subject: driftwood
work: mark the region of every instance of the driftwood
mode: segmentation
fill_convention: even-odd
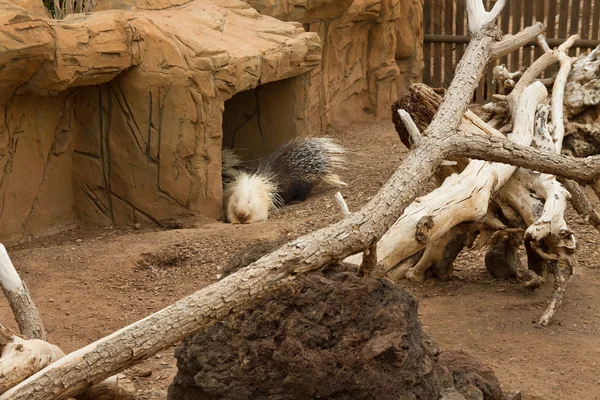
[[[405,161],[380,191],[366,206],[335,224],[297,239],[222,280],[191,295],[164,309],[62,358],[0,396],[1,400],[65,399],[173,344],[224,317],[247,306],[267,293],[280,287],[297,274],[313,270],[361,252],[377,243],[380,251],[380,238],[397,220],[445,160],[466,157],[511,164],[588,183],[600,177],[600,158],[595,157],[579,160],[540,150],[522,144],[509,141],[500,134],[492,136],[481,133],[479,128],[466,133],[459,130],[470,98],[488,61],[502,52],[514,51],[515,36],[498,42],[500,35],[493,22],[502,7],[500,0],[491,13],[484,12],[482,0],[469,0],[469,17],[472,39],[456,70],[455,76],[437,113]],[[545,96],[545,86],[535,84],[518,98],[523,101],[522,118],[529,125],[531,105]],[[498,180],[491,173],[485,187],[496,187]],[[421,228],[427,230],[428,221],[422,221]],[[534,29],[529,29],[529,34],[540,34]],[[473,124],[485,123],[473,120]],[[510,167],[497,167],[503,170]]]
[[[573,270],[576,242],[564,219],[565,206],[572,196],[552,175],[535,173],[522,170],[504,170],[508,175],[498,175],[492,164],[471,161],[462,171],[450,171],[458,174],[447,177],[448,173],[440,170],[444,179],[441,187],[413,203],[380,241],[379,272],[395,279],[404,278],[420,281],[424,279],[426,270],[440,262],[440,246],[452,240],[448,230],[462,223],[489,218],[488,211],[491,194],[498,192],[499,197],[516,210],[526,224],[525,243],[528,249],[530,270],[523,270],[515,254],[516,248],[510,250],[504,247],[513,242],[505,236],[497,247],[492,246],[490,252],[496,257],[503,253],[506,264],[515,264],[512,269],[517,277],[523,279],[527,287],[538,287],[542,282],[547,268],[555,275],[555,288],[550,305],[539,321],[539,325],[547,325],[556,313],[564,295],[566,284]],[[501,108],[512,114],[511,137],[532,140],[535,147],[560,154],[564,137],[563,102],[565,87],[572,63],[565,52],[575,40],[574,35],[555,51],[544,45],[545,40],[540,40],[546,53],[524,72],[508,96],[497,96],[495,102],[507,104]],[[536,110],[530,110],[527,124],[519,113],[526,101],[522,96],[537,84],[541,88],[544,84],[536,81],[537,76],[555,61],[560,61],[561,67],[553,83],[551,110],[553,116],[551,133],[547,121],[550,108],[538,103],[530,106],[538,108],[534,125],[533,116]],[[410,96],[396,107],[406,106],[423,129],[435,114],[439,101],[435,93],[425,88],[413,87]],[[418,145],[414,132],[418,127],[408,120],[403,110],[398,110],[402,125],[396,118],[395,123],[403,143]],[[486,134],[496,137],[501,136],[488,125],[467,113],[459,129],[469,137],[469,130],[480,130],[479,136]],[[496,72],[497,78],[517,78],[517,74],[508,74],[500,68]],[[485,176],[492,173],[498,180],[494,186],[486,186]],[[495,228],[488,221],[487,228],[509,231],[500,221]],[[582,207],[587,200],[579,193],[576,202]],[[542,205],[533,200],[532,193],[546,200]],[[481,232],[483,238],[498,236]],[[346,260],[355,263],[358,257],[354,256]],[[491,266],[490,258],[486,257],[486,266]],[[524,129],[530,136],[522,136]],[[569,181],[572,188],[577,183]],[[423,249],[422,255],[415,254]]]

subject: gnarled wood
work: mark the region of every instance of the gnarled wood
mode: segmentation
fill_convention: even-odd
[[[38,339],[25,340],[17,336],[13,336],[8,343],[3,346],[0,355],[0,393],[2,393],[18,384],[38,371],[55,361],[61,358],[64,354],[58,347]]]
[[[447,178],[439,188],[417,200],[406,209],[404,213],[379,242],[378,257],[378,274],[383,275],[390,274],[402,261],[419,251],[431,241],[435,241],[443,236],[455,226],[463,222],[477,221],[486,215],[491,195],[500,189],[511,176],[516,168],[506,164],[490,163],[483,161],[472,161],[461,173]],[[545,99],[547,92],[543,84],[535,82],[522,94],[515,120],[515,129],[508,139],[529,146],[533,137],[533,127],[535,112],[539,103]],[[425,271],[431,264],[427,258],[430,252],[426,250],[422,260],[409,270],[393,272],[395,277],[406,277],[414,281],[423,281]],[[426,219],[431,221],[426,232],[419,228],[420,222]],[[353,256],[344,261],[357,263],[359,256]]]

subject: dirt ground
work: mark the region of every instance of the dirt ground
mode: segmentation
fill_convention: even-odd
[[[209,220],[189,221],[190,228],[173,230],[120,229],[97,227],[77,227],[61,234],[31,241],[8,249],[15,265],[32,292],[49,333],[49,340],[67,351],[73,351],[142,318],[215,281],[229,254],[254,242],[296,237],[339,220],[341,216],[334,199],[334,191],[320,191],[303,203],[286,207],[267,222],[240,226]],[[576,233],[579,246],[578,257],[580,265],[569,284],[564,304],[553,325],[539,330],[534,324],[549,300],[552,282],[534,292],[523,289],[517,283],[491,280],[486,276],[482,253],[470,251],[459,255],[455,280],[445,283],[430,281],[420,284],[405,284],[420,300],[419,315],[426,330],[443,349],[465,350],[492,366],[506,390],[522,390],[525,399],[587,400],[600,399],[600,257],[599,238],[594,230],[570,209],[568,222]],[[387,122],[358,125],[328,133],[343,141],[352,152],[347,170],[342,174],[349,186],[341,190],[351,210],[356,210],[371,198],[398,166],[406,151],[400,142],[391,123]],[[169,349],[124,372],[136,383],[137,399],[165,399],[167,388],[176,372],[173,350]],[[8,304],[0,305],[0,320],[12,328],[16,328]]]

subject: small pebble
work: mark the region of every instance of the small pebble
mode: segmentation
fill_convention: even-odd
[[[137,375],[139,377],[148,377],[152,375],[152,370],[142,370],[144,371],[140,371]]]
[[[141,229],[141,224],[139,223],[135,223],[134,226],[135,229],[137,230]]]
[[[78,243],[82,243],[82,239],[79,239],[79,238],[75,240],[77,244]]]

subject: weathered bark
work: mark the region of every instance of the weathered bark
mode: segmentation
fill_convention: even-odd
[[[0,243],[0,285],[12,309],[18,324],[21,334],[30,339],[35,339],[46,340],[46,333],[41,320],[39,312],[25,284],[20,278],[10,259],[4,246]]]
[[[524,46],[539,35],[544,32],[545,28],[541,22],[537,22],[537,23],[524,29],[520,32],[514,35],[506,34],[499,43],[494,44],[492,51],[491,60],[494,60],[509,54],[516,49]]]
[[[541,173],[533,182],[533,190],[545,199],[544,207],[540,218],[527,228],[526,239],[535,241],[539,249],[541,244],[545,244],[547,248],[546,253],[556,258],[551,264],[555,280],[554,290],[551,303],[540,319],[539,324],[543,326],[547,325],[557,312],[562,302],[568,280],[573,271],[576,261],[574,254],[576,249],[576,241],[574,235],[568,228],[564,216],[567,203],[570,198],[570,194],[557,180],[555,176]],[[547,140],[540,140],[541,148],[561,154],[564,135],[564,93],[567,80],[573,62],[566,54],[567,48],[563,45],[558,48],[558,59],[560,63],[560,68],[554,83],[551,106],[553,129],[550,135],[547,123],[542,123],[541,128],[536,130],[536,135]]]
[[[461,141],[452,139],[453,143],[456,147],[453,152],[455,156],[468,157],[509,164],[567,178],[585,184],[591,184],[598,176],[598,169],[600,165],[600,156],[591,156],[583,158],[575,158],[551,153],[515,144],[498,137],[485,137],[477,135],[469,136],[468,140]]]
[[[4,392],[60,358],[65,355],[58,347],[38,339],[26,340],[14,335],[2,348],[0,355],[0,393]]]
[[[569,194],[558,182],[554,176],[546,174],[521,174],[515,191],[505,187],[502,195],[508,203],[514,204],[529,226],[526,232],[526,243],[528,248],[533,250],[528,261],[533,270],[538,271],[543,277],[547,264],[557,274],[552,302],[540,320],[540,325],[546,325],[556,313],[564,295],[566,284],[573,268],[575,245],[574,237],[567,227],[564,218],[565,209]],[[546,121],[548,114],[543,112],[538,114],[538,123],[534,142],[540,149],[560,154],[564,135],[563,116],[563,98],[564,88],[571,65],[571,61],[564,52],[577,37],[572,37],[556,51],[549,51],[533,64],[506,99],[513,115],[519,105],[515,98],[536,80],[538,74],[556,60],[561,61],[561,67],[554,82],[552,103],[553,127],[553,135],[550,135]],[[496,258],[498,251],[502,252],[506,261],[513,261],[514,267],[507,273],[511,276],[516,275],[526,281],[526,285],[533,287],[538,286],[544,279],[523,270],[516,254],[516,248],[508,238],[492,246],[488,254]],[[422,259],[405,274],[408,278],[420,280],[424,278],[424,271],[428,268],[429,260],[434,252],[431,248],[426,248]],[[423,115],[423,103],[430,107],[424,107],[431,114],[432,102],[417,102],[417,106],[412,110]],[[543,205],[536,204],[529,195],[529,190],[536,192],[539,197],[547,199]],[[383,250],[391,253],[397,250],[388,251],[388,246],[394,246],[393,242],[387,242],[385,235],[381,242]],[[411,267],[412,263],[400,262],[401,267]],[[493,138],[499,137],[498,133],[487,130]],[[417,118],[422,122],[428,119],[428,114]],[[407,136],[399,129],[400,138]],[[490,268],[489,257],[486,261],[486,266]],[[514,129],[518,131],[519,127],[516,123]],[[434,248],[438,243],[430,243]],[[405,244],[400,242],[400,249]],[[474,142],[469,140],[469,146]]]
[[[453,227],[464,222],[477,221],[486,215],[491,195],[499,190],[517,168],[506,164],[473,161],[459,174],[448,177],[438,189],[419,199],[405,210],[404,214],[379,241],[378,273],[385,275],[390,274],[401,262],[426,246],[430,241],[434,241],[446,234]],[[515,120],[515,128],[509,139],[529,146],[533,137],[533,128],[535,112],[539,103],[543,101],[547,94],[545,87],[540,82],[532,85],[522,94]],[[425,272],[431,265],[426,256],[433,250],[426,250],[422,260],[408,271],[397,271],[393,273],[396,278],[406,277],[415,281],[422,281],[425,277]],[[426,232],[419,228],[420,222],[426,220],[431,221]],[[356,261],[352,257],[346,261]],[[434,242],[431,247],[437,247]]]

